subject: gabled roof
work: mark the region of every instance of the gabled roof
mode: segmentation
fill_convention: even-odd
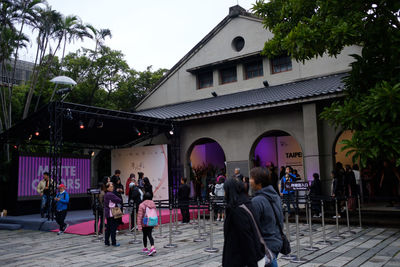
[[[238,5],[235,6],[231,6],[229,10],[229,14],[215,27],[198,43],[182,58],[162,77],[149,92],[136,106],[137,107],[139,106],[149,97],[167,80],[185,63],[194,55],[209,41],[226,25],[233,19],[240,16],[241,17],[248,18],[253,20],[257,20],[261,22],[263,20],[253,14],[248,12],[243,8]]]
[[[164,119],[174,119],[179,120],[192,119],[198,117],[212,116],[216,114],[239,112],[249,110],[260,108],[266,108],[278,105],[284,105],[296,102],[315,100],[318,98],[323,98],[327,97],[332,98],[343,92],[344,86],[342,79],[346,74],[342,73],[290,83],[267,87],[226,95],[188,102],[165,106],[136,112],[135,114]]]

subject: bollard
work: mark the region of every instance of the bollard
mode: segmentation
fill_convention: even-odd
[[[203,233],[201,233],[201,236],[207,236],[210,234],[206,232],[206,222],[205,213],[205,209],[203,209]]]
[[[195,208],[194,210],[192,206],[192,220],[190,222],[191,225],[196,225],[195,218]],[[189,202],[189,209],[190,207],[190,200]]]
[[[138,240],[137,239],[137,232],[136,227],[134,227],[134,239],[130,241],[129,240],[129,244],[138,244],[142,242]],[[134,215],[135,220],[136,218],[136,207],[137,203],[134,203],[133,209]],[[134,224],[136,225],[138,223]]]
[[[129,205],[127,210],[129,215],[129,225],[128,232],[124,235],[133,235],[132,230],[132,213],[133,211],[131,205]]]
[[[169,223],[169,243],[165,245],[164,244],[164,248],[176,248],[177,246],[176,244],[172,244],[172,212],[171,214],[172,209],[172,205],[170,202],[169,207],[169,218],[170,216]]]
[[[164,238],[166,237],[162,235],[162,220],[161,205],[161,200],[159,200],[158,203],[158,207],[159,219],[158,223],[159,229],[159,234],[154,236],[157,238]]]
[[[329,245],[333,244],[329,241],[326,241],[325,223],[324,220],[324,203],[322,199],[321,200],[321,216],[322,216],[321,220],[323,235],[323,241],[316,242],[319,244],[322,245]]]
[[[177,208],[175,203],[175,206],[173,210],[174,210],[174,220],[175,230],[171,232],[173,233],[171,234],[177,235],[182,234],[182,232],[178,230],[178,213]]]
[[[306,206],[310,207],[309,208],[308,217],[309,215],[309,241],[310,247],[306,247],[305,250],[308,251],[317,251],[320,249],[317,247],[313,247],[312,232],[312,224],[311,207],[311,201],[308,199],[307,198]]]
[[[360,196],[361,195],[358,195],[358,206],[359,220],[359,228],[362,229],[361,213]]]
[[[204,249],[205,252],[213,253],[217,253],[219,250],[218,248],[214,248],[213,245],[213,223],[214,215],[212,207],[212,205],[210,205],[210,245],[209,247]]]
[[[206,239],[201,237],[201,232],[200,234],[201,229],[200,222],[200,205],[199,201],[197,206],[198,210],[198,227],[197,225],[198,233],[198,237],[193,240],[195,242],[202,242],[206,240]]]

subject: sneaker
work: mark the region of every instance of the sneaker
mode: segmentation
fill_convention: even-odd
[[[59,235],[63,233],[62,231],[58,231],[57,235]]]
[[[314,216],[313,214],[313,218],[319,218],[319,216],[315,214]]]
[[[154,248],[153,248],[148,252],[148,256],[150,256],[156,253],[156,249]]]
[[[224,219],[223,218],[219,221],[224,222]]]
[[[331,218],[336,219],[336,216],[336,215]],[[342,217],[339,215],[337,217],[339,219]]]
[[[149,252],[148,248],[143,248],[142,251],[144,253],[148,253]]]
[[[118,247],[121,245],[118,243],[114,244],[111,246]]]
[[[63,234],[67,229],[69,227],[69,223],[68,225],[67,223],[63,231],[62,230]]]

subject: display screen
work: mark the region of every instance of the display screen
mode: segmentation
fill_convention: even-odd
[[[41,156],[19,156],[18,183],[18,199],[29,199],[34,198],[39,195],[36,189],[38,184],[43,178],[43,172],[49,172],[49,164],[50,158]],[[66,157],[62,158],[61,177],[62,182],[66,187],[67,192],[72,195],[77,194],[86,194],[89,187],[90,189],[91,179],[91,169],[90,158],[81,158]]]

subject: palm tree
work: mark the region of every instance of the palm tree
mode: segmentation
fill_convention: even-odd
[[[38,70],[37,65],[42,66],[44,57],[46,53],[48,46],[49,48],[49,53],[52,54],[52,50],[49,44],[51,39],[59,37],[60,35],[62,16],[58,11],[52,10],[50,6],[46,5],[46,9],[38,8],[36,10],[38,15],[32,25],[34,29],[38,30],[37,41],[37,48],[35,61],[32,75],[32,79],[30,88],[28,94],[22,118],[24,119],[27,117],[33,94],[36,84],[38,76]],[[50,62],[51,58],[50,56],[47,62]]]

